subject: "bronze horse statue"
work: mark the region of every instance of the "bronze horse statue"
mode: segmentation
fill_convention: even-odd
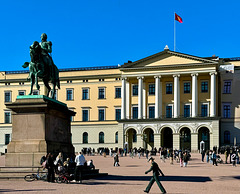
[[[32,95],[33,91],[33,89],[34,83],[39,91],[40,87],[38,83],[38,78],[42,78],[43,82],[47,89],[47,96],[49,96],[51,89],[50,85],[49,87],[49,82],[53,83],[53,88],[51,98],[55,98],[56,90],[56,86],[60,89],[59,73],[58,69],[54,63],[50,64],[45,64],[43,58],[42,53],[42,49],[39,43],[40,42],[35,41],[30,47],[30,52],[31,62],[25,62],[23,66],[21,67],[25,68],[29,67],[29,74],[28,79],[30,79],[31,83],[31,87],[29,95]]]

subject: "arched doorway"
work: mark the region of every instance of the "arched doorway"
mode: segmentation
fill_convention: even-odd
[[[201,127],[198,131],[198,150],[200,150],[200,142],[203,141],[205,142],[205,151],[208,150],[210,150],[210,136],[209,129],[206,127]]]
[[[181,129],[180,132],[180,149],[183,150],[187,150],[191,151],[191,132],[189,128],[185,127]]]
[[[143,137],[142,135],[143,141],[143,145],[144,149],[152,150],[150,149],[154,148],[154,131],[150,128],[148,128],[144,130],[143,133]]]
[[[126,140],[128,144],[128,150],[129,150],[135,147],[137,145],[135,145],[137,141],[137,133],[135,129],[131,128],[132,129],[128,129],[128,131],[126,133]]]
[[[162,129],[161,136],[161,143],[162,147],[169,148],[173,148],[173,133],[171,128],[167,127],[166,127]]]

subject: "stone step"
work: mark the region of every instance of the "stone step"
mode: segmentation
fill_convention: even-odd
[[[29,171],[33,172],[37,172],[38,170],[42,171],[44,169],[41,167],[35,166],[37,167],[0,167],[0,173],[3,172],[24,172],[28,171],[29,173]]]
[[[3,179],[8,179],[6,180],[13,179],[24,179],[24,176],[26,175],[21,176],[19,175],[8,174],[4,175],[0,175],[0,180]],[[98,174],[85,174],[81,177],[83,177],[83,181],[84,180],[90,179],[98,177],[106,176],[109,174],[107,173],[100,173]]]
[[[25,175],[30,174],[36,174],[39,168],[40,173],[43,169],[40,167],[4,167],[0,167],[0,179],[23,179]],[[89,170],[91,169],[84,169],[83,172],[83,179],[89,179],[101,176],[106,176],[109,174],[105,173],[99,173],[99,169]],[[43,171],[46,172],[46,171],[47,170]]]

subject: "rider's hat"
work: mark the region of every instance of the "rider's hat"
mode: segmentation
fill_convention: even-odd
[[[148,160],[149,163],[150,160],[154,161],[154,158],[152,157],[151,156]]]

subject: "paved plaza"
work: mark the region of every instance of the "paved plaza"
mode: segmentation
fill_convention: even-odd
[[[73,193],[96,194],[133,194],[144,193],[143,191],[146,187],[150,179],[151,173],[145,175],[144,172],[150,168],[150,163],[147,162],[146,158],[139,159],[136,157],[132,159],[129,156],[125,157],[120,157],[120,167],[113,167],[113,158],[109,156],[105,158],[102,156],[86,156],[87,160],[93,159],[96,168],[100,168],[100,172],[105,172],[109,174],[109,176],[88,180],[84,180],[82,184],[78,183],[63,184],[43,182],[43,181],[26,182],[23,180],[0,180],[0,192],[3,193]],[[167,159],[165,163],[161,162],[158,155],[154,157],[165,175],[165,177],[161,177],[161,181],[167,192],[168,193],[179,193],[183,194],[188,193],[190,194],[215,193],[229,194],[234,193],[240,193],[240,166],[236,167],[232,167],[231,164],[219,164],[219,166],[213,166],[209,164],[201,162],[201,154],[192,154],[192,159],[189,163],[188,167],[182,169],[176,161],[172,166]],[[161,193],[155,182],[150,192],[151,193]],[[1,157],[0,165],[4,165],[3,157]]]

